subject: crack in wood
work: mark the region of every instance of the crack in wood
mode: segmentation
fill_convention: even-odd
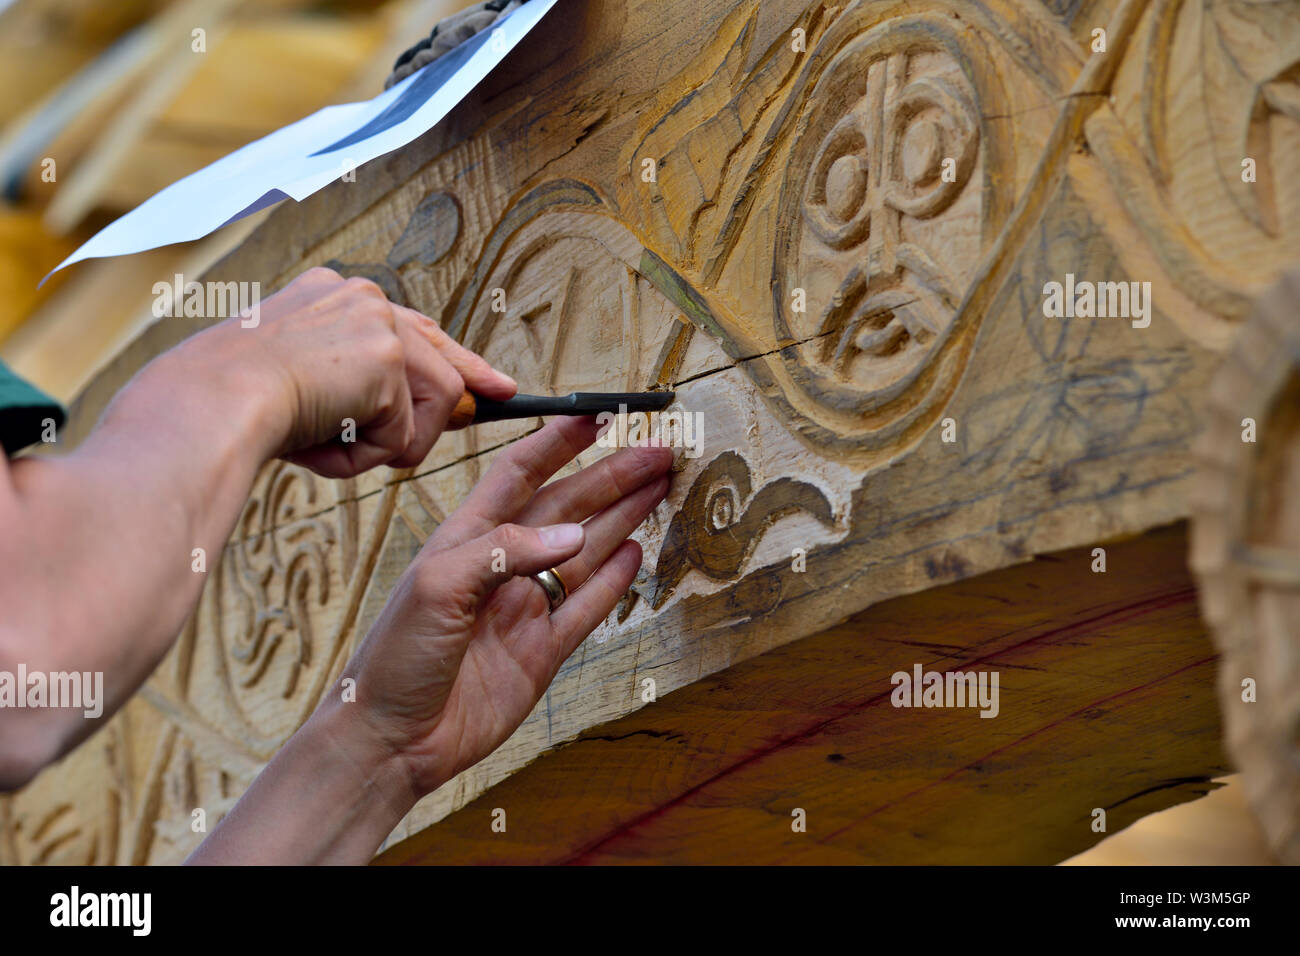
[[[424,471],[417,472],[407,469],[412,473],[387,480],[380,486],[360,494],[339,498],[331,505],[297,516],[290,520],[242,537],[233,536],[225,547],[230,548],[241,542],[255,541],[267,535],[272,535],[296,524],[331,514],[341,506],[370,498],[388,488],[431,476],[508,447],[540,430],[540,424],[519,435]],[[837,333],[837,330],[829,330],[767,351],[739,357],[732,361],[694,374],[670,385],[674,389],[737,368],[743,364],[777,354],[789,348],[796,348]],[[899,308],[918,300],[911,300],[893,308]],[[883,309],[878,314],[883,314],[891,309]]]

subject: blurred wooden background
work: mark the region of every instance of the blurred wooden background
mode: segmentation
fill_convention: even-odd
[[[196,276],[249,233],[264,218],[259,214],[202,241],[115,260],[93,260],[61,273],[39,290],[40,279],[97,230],[171,183],[244,145],[328,105],[372,98],[379,93],[395,58],[443,17],[470,5],[470,0],[113,0],[0,0],[0,355],[0,359],[63,401],[71,399],[101,364],[151,321],[152,284],[177,272]]]

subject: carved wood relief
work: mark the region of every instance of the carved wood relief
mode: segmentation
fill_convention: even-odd
[[[1300,864],[1300,695],[1294,690],[1300,674],[1300,505],[1294,492],[1300,482],[1300,334],[1296,321],[1296,301],[1300,294],[1300,271],[1292,271],[1264,296],[1214,381],[1206,428],[1195,448],[1200,468],[1193,504],[1194,526],[1190,563],[1199,578],[1202,612],[1212,626],[1222,661],[1218,676],[1227,748],[1244,772],[1247,795],[1280,861]],[[1269,440],[1251,443],[1240,440],[1243,427],[1259,428]]]
[[[1009,189],[987,181],[987,172],[1007,164],[1006,150],[989,141],[1000,134],[981,129],[980,111],[1002,102],[991,89],[981,98],[967,78],[971,68],[954,32],[940,19],[906,18],[867,30],[833,56],[796,121],[803,132],[794,148],[778,207],[780,225],[772,272],[776,337],[800,345],[782,353],[788,375],[823,410],[838,438],[850,437],[867,446],[897,441],[911,422],[933,420],[961,372],[962,358],[951,354],[960,297],[994,228],[984,222],[986,214],[1004,213]],[[819,307],[814,315],[795,307],[800,297],[809,295]]]
[[[485,93],[443,131],[274,218],[215,274],[278,286],[313,264],[375,279],[392,298],[437,316],[452,334],[536,392],[675,386],[684,409],[701,414],[704,453],[685,461],[666,504],[640,533],[647,559],[629,597],[562,669],[547,696],[506,746],[416,807],[395,838],[429,825],[577,731],[637,709],[646,677],[663,693],[830,624],[878,600],[1187,515],[1191,441],[1201,426],[1205,387],[1256,293],[1297,257],[1300,25],[1294,4],[1149,0],[1089,4],[1090,15],[1109,30],[1108,54],[1093,54],[1079,5],[1020,0],[815,3],[705,0],[662,27],[659,3],[573,3],[570,18],[544,22],[526,81]],[[266,468],[180,642],[143,693],[87,745],[0,806],[0,852],[7,861],[175,862],[199,842],[190,813],[204,807],[210,827],[329,688],[410,556],[478,478],[496,450],[536,426],[514,421],[446,435],[421,467],[330,483],[284,463]],[[1153,283],[1152,324],[1046,318],[1041,287],[1067,274]],[[157,328],[107,376],[123,374],[178,332]],[[1257,159],[1258,188],[1242,188],[1240,153]],[[807,572],[791,570],[795,548],[806,553]]]

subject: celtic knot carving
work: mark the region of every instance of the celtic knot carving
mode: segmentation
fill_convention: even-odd
[[[328,522],[309,515],[321,509],[314,477],[298,467],[279,462],[265,481],[264,492],[249,500],[232,546],[232,576],[242,597],[239,627],[233,627],[229,653],[237,668],[235,678],[242,687],[251,687],[262,679],[284,646],[289,659],[284,669],[282,696],[292,697],[300,670],[310,662],[312,651],[312,602],[322,606],[328,600],[331,575],[327,559],[336,537]]]

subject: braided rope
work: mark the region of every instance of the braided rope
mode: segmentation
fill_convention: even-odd
[[[479,33],[490,28],[521,5],[524,0],[486,0],[438,22],[428,36],[401,54],[396,61],[392,72],[384,83],[384,90],[391,87]]]

